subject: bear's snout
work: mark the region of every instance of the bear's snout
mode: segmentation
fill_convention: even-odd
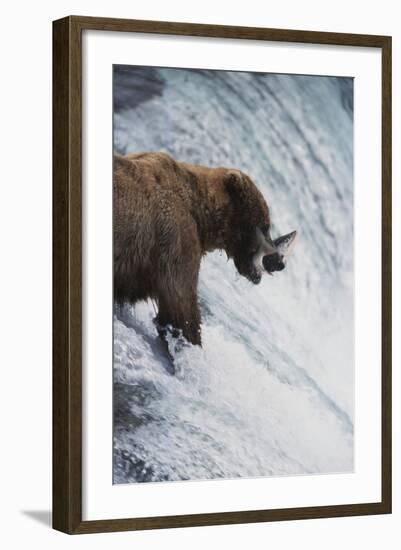
[[[262,273],[256,269],[254,268],[250,270],[249,278],[253,284],[259,284],[261,281],[262,277]]]

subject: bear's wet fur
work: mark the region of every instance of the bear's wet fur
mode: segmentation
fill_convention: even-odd
[[[239,273],[255,283],[259,282],[254,271],[253,258],[257,250],[256,228],[260,228],[263,234],[268,235],[270,224],[268,207],[262,195],[250,178],[239,170],[228,168],[215,168],[178,162],[167,154],[153,152],[114,157],[113,198],[114,296],[117,304],[132,303],[151,298],[158,306],[157,323],[159,334],[163,337],[169,329],[182,334],[192,344],[201,344],[201,317],[198,302],[197,286],[201,259],[207,252],[217,249],[223,250],[232,258]]]

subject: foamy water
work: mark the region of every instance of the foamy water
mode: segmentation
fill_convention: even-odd
[[[297,228],[300,237],[285,271],[264,278],[256,287],[238,275],[233,264],[219,250],[206,256],[201,264],[199,295],[202,313],[202,348],[187,345],[174,355],[174,375],[153,323],[154,305],[150,302],[115,310],[114,328],[114,375],[115,387],[114,482],[225,478],[343,472],[353,470],[353,287],[352,82],[348,79],[221,73],[155,69],[149,71],[124,69],[115,75],[115,98],[119,98],[115,119],[115,150],[121,153],[160,150],[172,154],[177,160],[242,169],[251,176],[268,201],[273,219],[273,238]]]

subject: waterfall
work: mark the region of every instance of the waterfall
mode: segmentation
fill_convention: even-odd
[[[354,377],[353,354],[353,80],[349,78],[118,66],[114,68],[114,152],[164,151],[179,161],[237,168],[248,174],[266,198],[271,212],[273,238],[296,229],[300,235],[286,269],[255,286],[237,274],[232,261],[222,252],[209,253],[202,261],[198,294],[202,313],[202,348],[187,345],[174,358],[174,375],[153,323],[154,307],[150,302],[114,309],[114,483],[349,472],[353,470]]]

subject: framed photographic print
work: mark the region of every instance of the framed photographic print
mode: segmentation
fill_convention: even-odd
[[[96,18],[72,16],[53,23],[53,252],[54,344],[53,381],[53,527],[69,534],[391,513],[391,37],[381,36]]]

